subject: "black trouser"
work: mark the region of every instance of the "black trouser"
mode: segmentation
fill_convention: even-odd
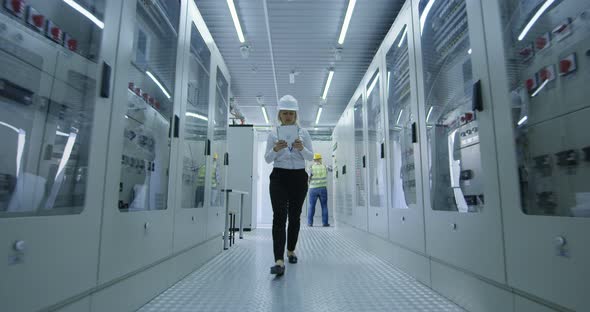
[[[275,261],[284,259],[284,253],[286,236],[285,229],[287,218],[289,220],[287,240],[287,250],[294,251],[297,243],[300,226],[300,217],[303,204],[307,194],[308,184],[308,175],[304,169],[291,170],[287,169],[274,168],[270,176],[270,184],[269,188],[273,212],[273,226],[272,230]]]

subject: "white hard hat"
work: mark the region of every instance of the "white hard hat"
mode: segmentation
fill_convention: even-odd
[[[298,103],[296,99],[293,96],[289,95],[285,95],[279,100],[278,107],[277,107],[279,111],[282,110],[294,111],[298,111]]]

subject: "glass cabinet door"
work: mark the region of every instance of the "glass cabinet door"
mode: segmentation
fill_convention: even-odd
[[[428,150],[430,171],[430,185],[431,203],[434,210],[466,212],[478,212],[483,209],[485,200],[479,136],[478,117],[473,108],[472,96],[473,84],[471,53],[466,6],[466,0],[447,1],[421,0],[419,4],[420,27],[423,62],[423,72],[425,91],[425,120],[427,127]]]
[[[369,206],[378,208],[387,206],[386,162],[384,157],[385,151],[384,149],[385,137],[383,122],[380,88],[380,73],[378,70],[372,78],[367,86],[367,118],[369,150],[368,151],[368,169],[370,185],[369,190],[370,193],[369,200]]]
[[[412,126],[416,120],[411,105],[413,100],[410,83],[410,71],[407,36],[407,24],[395,40],[386,57],[387,79],[387,96],[388,114],[390,174],[391,179],[390,190],[392,197],[391,207],[402,209],[415,207],[417,203],[416,182],[418,175],[415,164],[417,155],[414,151],[414,145],[412,135]]]
[[[136,19],[132,53],[128,69],[128,89],[126,105],[123,151],[121,158],[122,163],[119,186],[119,210],[123,212],[167,209],[169,172],[171,147],[170,128],[173,112],[173,106],[176,65],[180,3],[174,0],[160,0],[158,1],[138,1],[136,8]]]
[[[2,1],[0,13],[0,138],[4,147],[0,153],[0,217],[20,217],[24,216],[78,214],[82,212],[86,201],[92,131],[96,125],[95,106],[97,95],[97,79],[100,75],[98,62],[103,38],[105,0],[87,0],[75,6],[59,0],[29,0],[25,1]]]
[[[590,41],[590,3],[586,1],[541,1],[502,0],[501,4],[504,33],[507,69],[512,111],[512,124],[517,153],[521,206],[523,212],[530,215],[542,215],[572,217],[590,217],[590,135],[590,105],[588,101],[590,91],[587,87],[590,76],[588,69],[588,45]]]
[[[188,95],[183,127],[184,137],[182,141],[183,156],[181,208],[201,208],[205,206],[206,158],[206,149],[209,119],[209,69],[211,54],[195,25],[191,23],[190,52],[188,68]]]
[[[366,206],[366,197],[365,176],[366,158],[364,152],[364,133],[363,108],[362,97],[359,97],[354,106],[353,116],[354,130],[354,152],[355,180],[356,208]]]
[[[228,114],[229,104],[228,99],[229,93],[229,86],[228,82],[219,68],[217,68],[216,90],[215,103],[213,133],[213,145],[212,149],[213,163],[211,170],[211,207],[224,207],[225,203],[225,197],[220,191],[225,188],[226,170],[227,167],[224,162],[224,158],[227,150],[226,144],[227,140]]]

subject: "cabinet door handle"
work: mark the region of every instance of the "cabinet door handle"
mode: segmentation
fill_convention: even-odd
[[[110,86],[111,75],[112,69],[110,65],[105,62],[103,62],[102,75],[101,79],[100,96],[103,98],[109,98],[110,92],[111,87]]]
[[[228,166],[229,164],[229,153],[226,152],[224,155],[224,165]]]
[[[385,158],[385,150],[384,143],[381,143],[381,159]]]
[[[362,161],[363,168],[366,168],[366,156],[363,156]]]
[[[207,139],[207,142],[205,150],[205,156],[209,156],[210,154],[210,146],[211,144],[210,139]]]
[[[412,139],[412,143],[416,143],[418,142],[417,131],[417,125],[415,121],[413,124],[412,122],[411,129]]]
[[[174,138],[178,138],[179,136],[179,127],[180,119],[175,113],[174,118]]]
[[[477,80],[473,85],[472,96],[472,107],[473,111],[479,111],[479,112],[483,111],[483,106],[482,89],[481,80]]]

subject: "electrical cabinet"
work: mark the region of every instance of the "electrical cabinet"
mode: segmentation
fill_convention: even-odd
[[[252,125],[230,125],[228,131],[228,151],[229,155],[228,178],[227,188],[229,189],[247,192],[249,194],[243,196],[242,210],[240,210],[240,194],[230,195],[229,207],[237,212],[242,211],[243,228],[246,230],[251,230],[256,228],[257,218],[255,189],[253,187],[257,173],[257,165],[259,157],[254,156],[258,153],[255,142],[256,132]],[[236,219],[236,227],[239,227],[239,219]]]
[[[203,242],[206,237],[208,203],[205,199],[207,194],[211,192],[210,180],[217,177],[206,173],[214,171],[208,168],[209,150],[209,143],[208,133],[210,126],[210,86],[213,82],[210,73],[213,46],[211,42],[205,43],[204,37],[208,32],[195,6],[192,2],[188,8],[189,12],[186,31],[186,36],[179,47],[182,51],[184,68],[180,110],[179,119],[179,141],[176,162],[179,166],[175,181],[177,186],[175,190],[177,201],[175,205],[174,236],[174,251],[178,252]]]
[[[352,136],[354,139],[352,147],[354,158],[353,163],[354,167],[354,182],[355,186],[354,191],[353,218],[354,225],[359,229],[368,230],[368,211],[366,177],[367,173],[366,140],[365,113],[364,97],[362,92],[354,103],[352,114],[353,126],[353,131]]]
[[[366,156],[367,162],[366,166],[368,186],[368,208],[367,219],[369,232],[373,233],[384,238],[388,238],[387,187],[385,149],[385,133],[383,100],[383,69],[381,66],[380,58],[376,58],[370,67],[364,81],[366,96],[367,137],[366,146],[367,151]]]
[[[417,75],[415,62],[413,57],[415,50],[413,38],[414,30],[411,20],[411,7],[409,1],[402,8],[390,31],[384,40],[380,53],[386,69],[385,110],[387,129],[385,155],[388,162],[389,226],[389,239],[409,249],[423,253],[425,252],[423,186],[421,176],[422,168],[420,148],[419,142],[423,139],[418,135],[424,132],[418,123],[417,87],[416,82]]]
[[[418,93],[424,95],[418,99],[421,136],[422,175],[425,203],[426,250],[428,254],[445,262],[501,283],[505,282],[504,251],[498,185],[491,96],[487,87],[489,80],[480,1],[435,1],[423,0],[413,2],[414,37],[417,47]]]
[[[590,62],[588,46],[590,39],[590,3],[586,1],[529,1],[499,0],[484,5],[484,10],[489,13],[485,21],[487,39],[501,44],[489,45],[490,62],[498,65],[491,69],[492,86],[498,145],[504,146],[498,153],[498,165],[504,169],[500,173],[504,223],[508,285],[576,311],[588,310],[590,299],[582,293],[587,288],[590,272],[587,267],[590,257],[587,238],[590,233],[590,197],[588,146],[590,142],[588,134],[590,115],[587,84],[590,78]]]
[[[116,43],[120,17],[120,3],[116,1],[87,1],[84,8],[94,7],[95,23],[63,1],[31,1],[2,1],[0,9],[0,138],[4,144],[0,156],[0,276],[0,311],[36,311],[94,287],[96,283],[100,219],[106,157],[107,136],[102,125],[107,124],[112,99],[109,87],[113,77],[109,71],[115,63]]]

